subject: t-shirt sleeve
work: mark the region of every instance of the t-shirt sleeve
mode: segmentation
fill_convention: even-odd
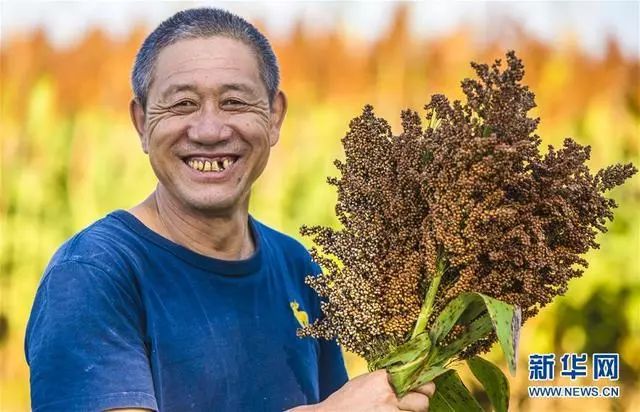
[[[89,263],[69,261],[53,265],[46,274],[38,289],[27,328],[25,343],[26,357],[30,367],[31,400],[33,412],[58,411],[100,411],[112,408],[142,408],[157,410],[152,378],[144,341],[144,318],[140,299],[132,280],[115,270],[106,270]]]

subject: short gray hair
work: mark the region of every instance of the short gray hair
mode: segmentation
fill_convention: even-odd
[[[267,90],[270,104],[272,103],[279,87],[279,69],[276,56],[269,42],[264,35],[251,24],[244,19],[225,10],[213,8],[197,8],[180,11],[161,23],[144,41],[136,56],[131,78],[133,90],[135,97],[142,106],[146,108],[148,93],[153,77],[158,56],[162,49],[181,40],[219,36],[226,37],[238,40],[252,48],[256,55],[258,61],[261,78]]]

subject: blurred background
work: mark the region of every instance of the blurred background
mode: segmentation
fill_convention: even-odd
[[[559,145],[566,136],[593,147],[590,166],[595,170],[616,162],[640,162],[640,7],[638,2],[500,2],[348,3],[344,2],[212,3],[247,17],[269,36],[280,60],[283,88],[289,96],[289,110],[280,141],[252,196],[251,212],[263,222],[297,237],[300,224],[334,225],[335,192],[325,182],[326,176],[337,175],[331,160],[342,157],[340,141],[350,121],[368,102],[399,131],[399,110],[409,107],[420,111],[433,92],[460,98],[459,82],[472,74],[469,61],[490,62],[514,48],[526,67],[525,83],[536,93],[538,106],[534,114],[542,118],[539,130],[545,144]],[[95,3],[50,2],[46,3],[1,2],[0,86],[1,90],[0,161],[0,411],[29,411],[28,369],[23,354],[24,330],[41,272],[56,248],[75,232],[115,209],[132,207],[154,189],[155,179],[129,120],[127,105],[131,97],[129,74],[137,48],[153,26],[180,9],[204,4],[139,2]],[[590,266],[582,278],[571,281],[569,291],[524,326],[521,338],[517,376],[512,379],[511,411],[640,411],[640,184],[638,176],[610,194],[620,205],[606,235],[598,236],[602,247],[588,254]],[[621,361],[620,399],[529,399],[527,357],[532,353],[555,353],[558,359],[564,352],[619,352]],[[611,382],[560,379],[557,366],[555,385],[603,385]],[[347,353],[350,375],[365,372],[364,362]],[[504,367],[498,350],[487,356]],[[466,375],[468,385],[476,390],[478,385]]]

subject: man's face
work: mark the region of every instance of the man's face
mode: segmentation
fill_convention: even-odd
[[[141,138],[143,149],[147,153],[162,190],[185,207],[202,211],[226,213],[247,202],[251,186],[263,171],[269,156],[270,149],[277,141],[286,106],[284,95],[279,92],[271,108],[266,88],[260,77],[258,62],[251,49],[240,41],[223,37],[183,40],[163,49],[158,57],[153,81],[148,92],[146,114],[139,105],[132,104],[132,114]]]

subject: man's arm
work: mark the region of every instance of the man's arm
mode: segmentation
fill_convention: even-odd
[[[91,262],[63,261],[53,265],[45,276],[38,289],[27,328],[25,347],[27,361],[30,367],[31,405],[34,410],[41,412],[68,410],[107,410],[111,408],[124,407],[157,410],[151,371],[143,339],[144,333],[143,307],[130,274],[118,271],[115,264],[112,269]]]

